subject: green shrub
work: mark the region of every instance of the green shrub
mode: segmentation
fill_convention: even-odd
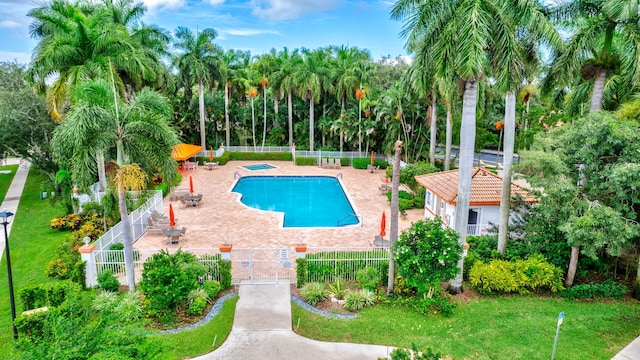
[[[186,311],[187,314],[195,316],[202,315],[203,312],[206,307],[207,303],[206,299],[204,298],[196,298],[191,304]]]
[[[100,203],[91,201],[84,204],[83,203],[82,210],[82,214],[95,214],[102,215],[104,210],[104,208]]]
[[[231,264],[229,260],[222,260],[220,253],[215,255],[204,255],[200,257],[200,260],[205,260],[206,278],[217,281],[219,279],[220,286],[220,290],[225,290],[231,286],[232,279],[231,276]]]
[[[480,262],[476,262],[469,274],[469,279],[473,287],[483,294],[500,293],[510,293],[515,292],[523,294],[545,288],[555,292],[563,290],[561,269],[547,262],[541,255],[537,255],[525,260],[519,260],[511,262],[502,260],[494,260],[487,264]]]
[[[97,281],[100,288],[106,291],[113,292],[118,292],[120,285],[119,280],[115,277],[113,271],[109,270],[103,270],[98,276]]]
[[[367,267],[363,269],[359,269],[356,273],[356,280],[363,289],[374,291],[377,287],[377,286],[380,281],[380,277],[379,273],[377,269],[372,267]]]
[[[162,182],[154,187],[154,190],[161,190],[163,198],[167,196],[169,193],[169,187],[167,183]]]
[[[51,307],[56,307],[60,305],[69,297],[74,296],[80,293],[81,286],[69,280],[64,280],[57,282],[49,283],[23,289],[19,290],[19,296],[23,304],[23,310],[25,311],[46,306]]]
[[[374,292],[366,289],[364,289],[354,292],[348,292],[345,297],[345,308],[351,311],[357,311],[365,307],[374,305],[376,301],[376,297]]]
[[[207,294],[210,300],[215,299],[220,290],[221,286],[220,283],[214,280],[207,280],[203,282],[203,287]]]
[[[352,165],[353,168],[358,169],[367,169],[370,164],[370,158],[353,158]]]
[[[317,166],[318,162],[317,158],[307,157],[300,157],[296,156],[296,165],[299,166]]]
[[[144,307],[150,315],[160,319],[166,319],[167,314],[172,312],[175,309],[179,302],[186,298],[190,291],[199,286],[197,279],[205,274],[206,269],[198,260],[194,255],[179,250],[174,254],[170,254],[164,250],[161,250],[144,263],[142,278],[139,286],[145,296],[145,300]]]
[[[329,285],[329,293],[336,297],[335,298],[339,299],[343,299],[345,295],[346,291],[346,288],[344,282],[339,279],[335,282]]]
[[[143,313],[142,300],[141,295],[139,291],[134,291],[132,292],[128,292],[121,297],[119,303],[117,303],[114,309],[114,313],[116,314],[116,317],[119,322],[130,322],[138,320],[142,317]]]
[[[307,260],[304,258],[297,258],[296,261],[296,286],[299,288],[303,286],[307,281]]]
[[[292,153],[288,152],[229,152],[229,160],[263,160],[286,161],[292,161]]]
[[[232,265],[230,260],[222,260],[219,262],[220,276],[220,280],[221,290],[225,290],[231,287],[232,281],[231,265]]]
[[[420,163],[408,164],[400,169],[400,183],[407,185],[413,192],[418,191],[420,186],[415,179],[415,176],[417,176],[437,172],[438,170],[436,167],[432,166],[427,162],[418,162]],[[386,172],[386,176],[390,179],[392,179],[392,166],[388,166]]]
[[[565,298],[572,299],[610,298],[614,298],[619,299],[628,292],[628,288],[623,285],[615,283],[612,279],[608,279],[601,283],[592,283],[576,285],[569,288],[559,293],[560,296]]]
[[[122,243],[114,243],[109,246],[109,250],[123,250],[124,248],[124,244]]]
[[[310,305],[314,305],[323,300],[327,299],[327,294],[324,283],[313,282],[309,282],[302,286],[300,290],[300,293],[303,299]]]
[[[434,352],[430,347],[425,351],[420,350],[415,343],[412,343],[412,348],[410,350],[399,348],[394,349],[390,354],[392,360],[440,360],[443,356],[438,352]]]
[[[45,324],[48,314],[48,310],[46,311],[40,311],[26,315],[24,314],[18,315],[15,320],[15,325],[20,337],[27,337],[31,339],[41,339],[44,334],[44,328]]]

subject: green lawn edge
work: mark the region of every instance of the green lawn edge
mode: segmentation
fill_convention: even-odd
[[[292,303],[292,319],[294,328],[299,335],[322,341],[362,343],[410,348],[412,342],[425,349],[429,347],[455,359],[550,359],[552,350],[558,315],[561,311],[565,311],[565,319],[560,331],[556,359],[609,359],[640,334],[640,307],[637,301],[609,301],[581,302],[555,298],[539,297],[506,296],[480,298],[458,305],[453,316],[448,318],[441,315],[420,315],[411,309],[383,304],[361,310],[357,318],[345,320],[329,318],[310,312]]]
[[[12,165],[0,166],[0,170],[8,170],[11,172],[7,174],[5,173],[0,173],[0,204],[2,203],[5,197],[9,187],[12,182],[16,172],[18,169],[19,165],[15,164],[17,165]]]

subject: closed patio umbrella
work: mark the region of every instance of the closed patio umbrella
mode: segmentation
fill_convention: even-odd
[[[209,158],[209,159],[212,163],[213,159],[213,154],[212,147],[210,147]]]
[[[190,193],[194,193],[194,188],[191,174],[189,177]]]
[[[372,150],[371,155],[371,165],[372,165],[374,164],[375,154]]]
[[[386,226],[386,215],[384,211],[382,214],[381,223],[381,227],[380,236],[385,236],[386,234],[385,230]]]
[[[169,207],[169,224],[172,228],[173,227],[176,225],[174,213],[172,206],[172,204],[170,204]]]

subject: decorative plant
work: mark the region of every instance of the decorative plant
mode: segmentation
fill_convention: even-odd
[[[345,308],[351,311],[356,311],[361,309],[367,306],[371,306],[375,304],[376,300],[375,294],[371,290],[363,289],[356,292],[348,292],[345,297]]]
[[[334,283],[328,285],[329,289],[329,293],[335,296],[335,298],[340,300],[344,298],[346,292],[346,288],[344,283],[341,279],[337,279]]]
[[[304,300],[310,305],[314,305],[323,300],[327,299],[327,294],[326,289],[324,284],[316,282],[306,283],[300,290],[300,293]]]

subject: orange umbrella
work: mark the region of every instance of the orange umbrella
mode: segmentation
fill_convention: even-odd
[[[190,193],[194,193],[194,189],[193,185],[192,176],[189,177]]]
[[[375,154],[372,150],[371,155],[371,165],[375,164],[374,163]]]
[[[212,147],[210,147],[209,157],[210,161],[213,161],[213,154]]]
[[[385,231],[386,223],[386,215],[384,211],[382,214],[381,223],[381,227],[380,236],[384,236],[386,235]]]
[[[169,224],[172,228],[173,227],[176,225],[175,220],[174,212],[173,211],[172,204],[170,204],[169,209]]]

